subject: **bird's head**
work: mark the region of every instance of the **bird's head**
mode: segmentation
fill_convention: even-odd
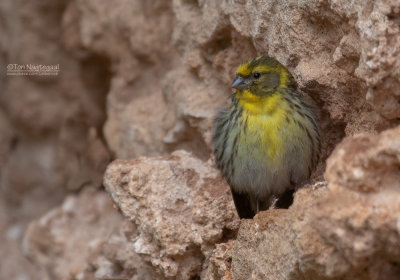
[[[259,97],[262,97],[271,95],[281,88],[296,88],[296,85],[292,76],[283,65],[273,58],[265,56],[260,56],[240,65],[236,71],[236,76],[231,87],[237,89],[239,93],[246,91],[252,95]]]

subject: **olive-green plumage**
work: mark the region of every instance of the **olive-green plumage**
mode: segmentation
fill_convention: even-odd
[[[287,207],[291,204],[294,189],[309,178],[319,159],[320,143],[320,129],[313,108],[303,95],[297,91],[293,77],[282,64],[270,57],[261,56],[239,66],[232,87],[238,90],[233,94],[231,107],[219,113],[215,120],[213,138],[215,159],[217,164],[230,186],[237,211],[241,218],[252,218],[258,211],[268,209],[275,201],[275,207]]]

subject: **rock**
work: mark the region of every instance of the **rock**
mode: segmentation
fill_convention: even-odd
[[[260,213],[254,220],[247,220],[242,223],[232,251],[232,274],[238,279],[396,279],[400,277],[399,263],[400,259],[400,230],[398,226],[398,218],[400,211],[399,186],[400,147],[400,127],[375,135],[363,135],[346,138],[335,150],[329,160],[325,175],[329,182],[327,187],[310,186],[299,190],[296,194],[294,204],[287,210],[272,210]]]
[[[3,177],[6,190],[11,192],[16,189],[31,192],[39,188],[50,190],[54,188],[64,188],[77,189],[86,184],[100,185],[103,171],[109,160],[109,154],[100,135],[105,117],[104,103],[110,78],[107,60],[90,53],[82,62],[75,59],[63,49],[61,39],[62,29],[61,20],[66,4],[64,0],[35,2],[23,1],[18,2],[6,0],[0,7],[0,16],[9,30],[2,35],[6,43],[1,45],[1,50],[3,65],[12,64],[27,65],[25,64],[59,65],[60,70],[58,75],[7,76],[1,86],[0,104],[8,119],[13,131],[13,144],[8,156]],[[93,149],[96,149],[98,163],[93,163]],[[24,172],[24,179],[19,175]],[[98,143],[92,146],[93,141]],[[24,30],[20,34],[19,29]]]
[[[355,74],[366,82],[368,89],[366,97],[368,101],[374,108],[378,112],[388,119],[400,118],[400,94],[397,89],[400,85],[400,72],[399,68],[400,64],[397,53],[400,48],[400,41],[399,37],[400,29],[400,5],[398,1],[391,0],[389,1],[379,1],[370,6],[364,6],[368,11],[368,15],[361,16],[356,23],[356,27],[360,34],[361,44],[361,51],[360,64]]]
[[[138,232],[135,225],[123,217],[115,208],[110,197],[103,191],[99,191],[93,188],[84,188],[79,195],[68,196],[60,207],[54,209],[39,219],[30,223],[24,237],[23,246],[24,252],[38,269],[43,277],[37,279],[73,279],[77,280],[118,278],[135,280],[144,279],[164,279],[150,264],[145,262],[135,251],[133,241],[138,238]]]
[[[113,153],[119,158],[128,158],[143,155],[158,155],[166,151],[162,141],[167,130],[173,126],[173,114],[169,114],[163,95],[160,82],[176,59],[175,52],[170,39],[173,26],[173,15],[170,1],[129,1],[125,0],[120,2],[116,5],[108,1],[89,1],[71,1],[64,15],[63,22],[63,27],[66,31],[63,35],[63,41],[67,44],[70,51],[79,56],[95,53],[110,60],[114,75],[110,80],[110,86],[107,99],[107,118],[104,128],[104,135],[108,145]],[[108,26],[108,32],[103,32],[104,26]]]
[[[24,255],[21,249],[21,241],[25,227],[25,224],[20,217],[19,213],[15,213],[4,198],[4,196],[0,196],[0,245],[1,243],[0,257],[2,260],[0,263],[0,273],[1,279],[20,279],[43,280],[47,280],[45,273],[41,273],[37,269]],[[19,217],[18,221],[15,217]]]
[[[385,131],[379,135],[358,135],[354,137],[345,139],[342,143],[337,146],[334,152],[327,162],[327,168],[325,176],[332,186],[336,186],[348,188],[360,192],[371,192],[375,193],[388,191],[397,192],[400,188],[400,174],[399,170],[400,162],[400,125],[397,128]]]
[[[61,204],[68,190],[77,190],[88,185],[100,187],[104,170],[110,159],[110,155],[102,137],[102,129],[105,118],[105,101],[110,79],[108,60],[91,52],[78,60],[66,51],[61,40],[62,28],[61,21],[68,1],[60,0],[44,0],[39,2],[6,0],[0,2],[0,109],[0,192],[2,211],[7,218],[5,224],[0,230],[0,249],[2,262],[0,272],[0,279],[45,279],[44,269],[35,269],[23,255],[20,246],[23,232],[30,221],[43,215],[51,209]],[[43,75],[13,76],[6,74],[8,64],[28,65],[58,65],[60,70],[56,76]],[[8,233],[17,238],[8,240]]]
[[[77,196],[72,195],[67,197],[64,201],[61,206],[54,209],[39,219],[30,223],[26,231],[23,242],[23,248],[25,255],[29,257],[40,270],[47,275],[48,279],[67,279],[71,277],[74,279],[80,279],[77,275],[86,268],[88,259],[100,246],[103,242],[107,241],[110,236],[122,222],[122,217],[113,207],[112,201],[104,191],[99,191],[93,188],[86,188]],[[112,277],[114,270],[114,266],[110,265],[108,270],[102,274],[110,273]]]
[[[93,188],[86,188],[78,195],[68,196],[60,207],[55,208],[39,219],[30,223],[24,237],[23,248],[25,253],[47,278],[65,279],[67,277],[74,279],[99,279],[111,277],[126,277],[130,279],[166,279],[173,277],[180,279],[190,279],[201,274],[203,267],[207,267],[207,275],[218,280],[220,276],[229,277],[230,262],[229,254],[232,243],[214,245],[233,237],[239,225],[239,221],[230,196],[230,189],[210,162],[205,163],[186,152],[178,151],[167,157],[155,158],[140,158],[129,161],[116,160],[108,168],[103,182],[121,210],[132,222],[125,220],[113,209],[111,201],[104,193]]]
[[[147,263],[136,253],[131,241],[137,237],[136,227],[132,223],[127,220],[125,220],[119,224],[109,236],[105,237],[102,241],[95,245],[86,261],[84,268],[79,271],[74,271],[74,279],[80,280],[93,279],[102,279],[113,278],[139,280],[164,279],[160,274],[156,272],[151,264]]]
[[[230,280],[234,279],[231,269],[232,255],[232,248],[233,242],[229,241],[226,243],[221,243],[217,244],[210,258],[206,263],[206,267],[203,271],[201,279],[215,280],[217,279],[226,280]]]
[[[141,255],[142,259],[154,266],[155,271],[160,271],[164,277],[175,277],[179,279],[190,279],[200,274],[203,262],[210,257],[215,245],[236,232],[239,221],[230,194],[229,188],[218,172],[209,162],[205,163],[183,151],[178,151],[167,157],[151,158],[143,157],[128,161],[118,160],[108,166],[104,179],[104,185],[124,215],[137,225],[138,236],[132,244],[136,253]]]

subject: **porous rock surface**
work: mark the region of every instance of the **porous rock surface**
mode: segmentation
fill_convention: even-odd
[[[70,279],[83,280],[116,278],[138,280],[159,279],[159,276],[151,265],[147,264],[135,251],[132,242],[138,236],[138,232],[134,224],[127,220],[116,210],[111,198],[104,192],[89,187],[84,189],[79,195],[71,195],[66,198],[60,207],[55,208],[28,226],[23,242],[23,248],[25,255],[29,257],[37,269],[41,270],[42,279]]]
[[[4,223],[0,223],[0,275],[0,279],[23,279],[40,280],[46,277],[25,258],[21,249],[21,239],[28,223],[61,204],[68,191],[76,191],[85,186],[101,187],[103,173],[110,159],[110,154],[102,136],[102,128],[105,117],[105,100],[108,89],[108,61],[92,53],[82,60],[74,59],[72,55],[66,52],[61,41],[62,28],[60,22],[68,1],[50,0],[37,1],[21,0],[5,0],[0,2],[0,197],[1,211],[4,216]],[[59,65],[60,71],[57,76],[6,76],[7,64]]]
[[[205,270],[203,270],[202,279],[207,279],[214,280],[218,279],[225,280],[230,280],[234,279],[231,268],[232,258],[232,248],[233,244],[232,240],[225,243],[216,244],[215,248],[211,256],[207,262],[207,266]]]
[[[72,195],[68,196],[59,207],[53,209],[36,221],[30,223],[26,231],[23,242],[23,250],[26,256],[33,260],[38,269],[43,270],[46,279],[67,279],[68,277],[84,279],[79,277],[79,273],[84,270],[87,260],[91,255],[95,251],[109,238],[122,222],[122,216],[113,207],[112,201],[106,193],[97,190],[93,188],[87,188],[81,191],[80,196]],[[103,261],[102,270],[113,269],[110,265],[106,266],[107,262]]]
[[[107,191],[111,193],[115,202],[124,214],[137,226],[138,236],[132,245],[135,251],[162,273],[165,278],[173,277],[179,279],[188,279],[200,275],[204,260],[209,259],[215,244],[233,236],[238,227],[239,221],[231,199],[229,188],[221,177],[218,171],[208,163],[204,163],[200,160],[183,151],[176,151],[169,156],[158,158],[139,158],[127,161],[118,160],[109,165],[105,174],[104,183]]]
[[[397,130],[381,133],[400,124],[400,59],[400,3],[396,0],[291,0],[287,1],[201,0],[123,0],[119,1],[97,0],[2,0],[0,4],[0,184],[0,257],[0,279],[53,279],[57,278],[100,279],[111,277],[138,279],[186,278],[195,275],[205,279],[233,279],[242,277],[274,279],[368,279],[394,279],[398,278],[397,233],[393,220],[397,213]],[[179,158],[190,159],[213,174],[210,139],[212,118],[219,109],[229,103],[230,87],[236,65],[262,53],[275,57],[293,73],[300,90],[313,99],[318,108],[323,131],[321,160],[312,178],[312,186],[298,192],[290,210],[275,210],[262,213],[252,221],[243,221],[237,241],[225,230],[219,239],[205,233],[206,242],[199,246],[192,233],[181,240],[168,239],[154,221],[171,214],[162,207],[155,211],[146,193],[135,205],[144,205],[138,212],[127,212],[129,195],[117,195],[118,183],[106,187],[128,219],[115,215],[115,209],[95,210],[96,201],[104,194],[93,193],[93,200],[87,198],[86,187],[100,187],[105,169],[111,158],[128,159],[145,156],[139,160],[121,163],[130,172],[140,172],[136,165],[160,166],[160,162],[181,160],[169,158],[173,150],[182,149],[192,152],[191,156],[178,153]],[[84,200],[88,208],[78,207],[74,213],[79,228],[98,227],[99,234],[106,232],[110,235],[82,255],[66,243],[91,244],[88,236],[74,234],[78,226],[68,229],[60,222],[69,215],[60,210],[64,200],[72,191],[75,200]],[[60,64],[60,73],[56,76],[5,76],[6,65],[11,63]],[[41,219],[54,212],[61,213],[46,227],[47,231],[62,232],[59,250],[53,255],[53,245],[43,251],[37,243],[47,247],[46,236],[32,234]],[[222,226],[216,208],[196,205],[194,209],[220,232]],[[193,228],[203,234],[197,220],[173,213],[180,227]],[[138,252],[137,239],[151,245],[150,237],[163,246],[150,252]],[[78,220],[92,210],[97,214],[99,221],[93,225]],[[143,188],[157,191],[149,195],[161,203],[155,182],[149,179]],[[167,169],[155,169],[151,172],[161,184]],[[329,160],[329,166],[323,179],[326,160],[343,137],[343,142]],[[24,258],[21,245],[24,232],[31,221],[23,246],[31,261]],[[189,176],[183,167],[175,170],[178,178]],[[82,260],[76,267],[68,263],[67,258]],[[179,254],[188,257],[190,264],[183,270],[184,261]],[[223,223],[237,223],[237,217],[233,215]],[[257,244],[251,237],[254,232],[262,240]],[[189,246],[176,256],[170,252]],[[104,216],[112,229],[99,220]],[[197,197],[197,193],[187,192],[190,199]],[[227,191],[227,186],[221,180],[220,187]],[[225,203],[232,203],[228,194]],[[263,252],[261,257],[253,252]],[[151,222],[145,216],[156,219]]]

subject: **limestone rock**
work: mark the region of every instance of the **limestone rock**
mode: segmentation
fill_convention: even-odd
[[[400,2],[393,0],[388,1],[378,1],[370,4],[364,8],[370,11],[365,15],[360,17],[356,24],[357,30],[359,30],[362,50],[359,65],[356,74],[366,82],[368,89],[366,97],[368,101],[374,108],[378,112],[389,119],[400,118],[400,94],[398,90],[400,86],[400,62],[397,55],[400,49],[400,41],[399,37],[400,31]]]
[[[7,146],[1,147],[1,195],[7,199],[10,214],[14,212],[20,214],[18,222],[25,223],[28,217],[33,218],[44,213],[62,201],[67,188],[76,190],[86,185],[100,186],[103,172],[110,159],[109,153],[100,134],[105,116],[104,103],[108,77],[108,62],[91,54],[83,61],[77,61],[63,49],[60,39],[61,29],[61,19],[66,4],[63,0],[34,2],[28,1],[13,1],[5,0],[0,4],[1,32],[2,40],[0,53],[2,65],[0,104],[1,109],[0,118],[5,114],[8,126],[6,128],[0,120],[0,133],[3,137],[1,142],[7,142]],[[6,64],[60,65],[58,75],[5,76]]]
[[[230,280],[234,279],[231,268],[232,258],[232,247],[233,243],[232,240],[226,243],[221,243],[217,244],[209,260],[205,263],[206,267],[203,272],[201,279],[214,280],[218,279],[225,280]]]
[[[30,221],[43,215],[51,209],[61,204],[68,190],[77,190],[88,185],[100,187],[104,170],[111,158],[102,138],[101,132],[105,116],[105,100],[110,78],[108,60],[91,52],[79,61],[66,51],[61,40],[62,29],[61,22],[67,4],[65,0],[22,1],[5,0],[0,3],[0,141],[0,208],[7,221],[0,228],[0,258],[4,260],[0,266],[0,279],[44,279],[43,269],[35,269],[23,255],[21,248],[21,240],[23,232]],[[43,75],[11,76],[6,74],[8,64],[31,65],[58,65],[60,70],[56,76]]]
[[[327,169],[325,175],[330,184],[351,189],[361,192],[384,192],[389,190],[395,192],[400,190],[400,174],[399,170],[400,164],[400,125],[397,128],[385,131],[379,135],[369,135],[365,134],[346,139],[337,147],[332,155],[327,162]]]
[[[1,243],[0,257],[2,260],[0,263],[0,275],[1,279],[19,279],[46,280],[46,275],[37,270],[37,269],[24,255],[20,247],[25,227],[24,217],[19,213],[15,213],[12,207],[10,207],[9,202],[5,201],[4,196],[0,196],[0,245]]]
[[[138,236],[132,245],[137,253],[141,255],[144,260],[150,263],[166,277],[175,277],[179,279],[188,279],[200,274],[203,262],[211,256],[214,244],[220,242],[234,233],[238,226],[238,218],[231,199],[229,189],[217,170],[209,163],[205,163],[186,152],[178,151],[167,157],[153,158],[143,157],[128,161],[118,160],[108,166],[104,179],[104,184],[123,213],[137,226]]]
[[[68,196],[60,207],[54,209],[39,219],[30,223],[25,234],[23,244],[24,253],[33,261],[35,265],[47,275],[48,279],[66,279],[70,277],[75,279],[79,279],[78,274],[86,268],[87,261],[89,257],[103,242],[107,241],[109,237],[122,222],[122,217],[113,207],[112,201],[104,191],[99,191],[92,188],[88,188],[83,190],[79,196]],[[112,277],[114,268],[111,264],[108,271]]]
[[[69,50],[77,56],[86,56],[93,53],[109,59],[113,73],[107,99],[107,118],[104,128],[104,135],[110,148],[118,158],[128,158],[143,155],[157,155],[165,151],[162,141],[168,128],[173,127],[173,114],[169,114],[166,103],[163,97],[161,86],[162,79],[176,58],[175,51],[170,41],[173,25],[173,17],[170,1],[122,1],[117,4],[107,1],[71,1],[63,17],[63,40],[67,45]],[[106,26],[108,32],[103,32]]]
[[[131,241],[137,237],[136,227],[129,220],[123,220],[113,231],[109,236],[105,236],[101,241],[91,248],[90,254],[86,260],[84,268],[78,271],[73,271],[73,276],[76,280],[99,279],[107,279],[112,278],[138,280],[164,279],[154,268],[151,264],[147,263],[136,253]]]

